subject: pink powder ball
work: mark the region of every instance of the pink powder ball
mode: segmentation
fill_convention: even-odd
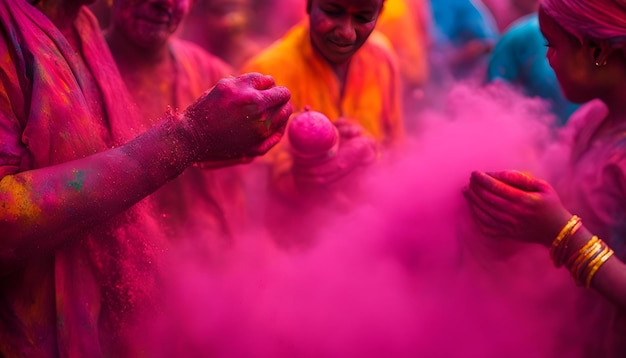
[[[287,129],[289,141],[292,149],[297,155],[306,156],[320,156],[326,154],[334,148],[338,143],[338,131],[329,118],[322,113],[305,108],[305,111],[295,116],[290,122]]]

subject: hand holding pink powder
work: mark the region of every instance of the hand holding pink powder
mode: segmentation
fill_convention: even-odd
[[[310,110],[307,106],[305,111],[295,116],[288,125],[288,137],[292,153],[297,157],[304,157],[308,158],[333,155],[336,151],[339,144],[339,134],[337,129],[328,118],[322,113]]]
[[[306,108],[303,113],[299,114],[292,119],[287,130],[290,147],[293,158],[293,166],[292,171],[297,185],[301,188],[327,186],[349,177],[359,168],[367,166],[375,161],[377,153],[375,140],[364,134],[364,129],[356,124],[333,124],[324,114]]]

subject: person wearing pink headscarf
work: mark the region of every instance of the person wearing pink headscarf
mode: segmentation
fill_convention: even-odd
[[[626,2],[613,0],[543,0],[539,12],[540,27],[547,41],[548,51],[547,56],[566,98],[577,103],[589,102],[573,114],[562,134],[565,143],[570,149],[570,155],[561,159],[564,165],[563,174],[551,180],[556,189],[546,181],[538,179],[527,173],[508,171],[492,173],[476,172],[472,174],[468,189],[464,192],[479,228],[489,236],[504,237],[542,244],[549,247],[552,258],[557,267],[566,266],[579,285],[594,288],[604,299],[592,292],[582,291],[581,307],[576,317],[591,316],[597,320],[587,326],[585,339],[578,341],[585,357],[624,357],[626,353],[626,264],[626,135]]]

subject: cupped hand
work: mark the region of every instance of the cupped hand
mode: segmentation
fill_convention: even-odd
[[[472,173],[469,184],[464,193],[474,218],[479,228],[484,234],[495,237],[506,237],[522,241],[538,243],[548,247],[572,215],[562,204],[555,190],[546,182],[519,171],[503,171],[494,173],[476,172]]]
[[[213,88],[206,92],[184,111],[181,120],[184,121],[195,152],[195,161],[220,161],[245,162],[254,157],[264,154],[281,140],[287,121],[292,111],[289,90],[284,87],[276,86],[272,77],[254,73],[250,73],[241,76],[222,79]]]
[[[333,123],[337,128],[340,138],[346,139],[363,136],[366,130],[355,120],[348,118],[344,117],[340,117]]]
[[[300,186],[311,187],[329,186],[338,182],[343,179],[348,177],[360,168],[364,168],[376,161],[377,155],[377,148],[375,140],[367,136],[361,135],[348,138],[341,138],[339,146],[337,150],[334,154],[325,157],[301,160],[294,158],[292,170],[295,182]]]

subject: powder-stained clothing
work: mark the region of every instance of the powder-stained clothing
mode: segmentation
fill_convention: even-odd
[[[425,32],[428,24],[418,23],[425,20],[424,18],[418,18],[416,13],[407,0],[387,0],[384,5],[384,9],[378,20],[376,29],[384,34],[388,38],[392,45],[397,56],[402,79],[409,88],[422,87],[428,79],[428,61],[427,44],[428,38]],[[414,6],[423,6],[421,3]]]
[[[607,118],[586,115],[586,108],[595,104],[591,101],[573,115],[566,127],[572,134],[572,151],[566,171],[556,187],[563,203],[568,210],[581,217],[586,228],[606,242],[623,262],[626,258],[626,123],[623,122],[597,133]],[[597,322],[589,327],[590,331],[584,335],[590,342],[583,342],[589,345],[588,357],[623,357],[626,350],[626,321],[624,312],[617,313],[614,306],[593,292],[587,294],[592,297],[581,302],[580,313],[581,317],[591,314],[597,315]]]
[[[289,88],[295,113],[301,111],[308,105],[311,109],[324,113],[332,122],[343,116],[355,120],[371,135],[383,143],[391,143],[398,140],[403,135],[399,91],[399,77],[395,55],[380,34],[372,34],[362,47],[353,55],[348,72],[343,95],[340,91],[340,84],[329,63],[313,49],[310,39],[308,21],[304,21],[292,28],[283,38],[254,58],[244,67],[242,72],[258,72],[273,76],[277,84]]]
[[[626,259],[626,123],[611,126],[609,130],[603,130],[601,134],[595,133],[607,118],[596,118],[592,116],[580,116],[586,112],[585,107],[594,105],[592,101],[572,116],[573,123],[569,126],[573,133],[572,140],[572,152],[567,170],[558,186],[559,191],[567,207],[576,214],[583,218],[585,226],[608,243],[622,259]]]
[[[187,169],[178,177],[163,186],[151,196],[152,202],[161,221],[165,226],[169,237],[176,241],[183,239],[185,244],[198,245],[212,245],[227,242],[242,219],[244,207],[243,190],[238,167],[215,170],[202,169],[195,166]],[[190,105],[203,93],[212,87],[222,78],[231,74],[232,70],[227,64],[190,42],[172,38],[170,42],[170,51],[176,67],[176,75],[173,107],[183,109]],[[143,115],[147,124],[151,119]]]
[[[74,24],[83,52],[78,54],[51,21],[40,11],[23,0],[0,0],[0,134],[0,201],[21,200],[22,209],[30,211],[35,225],[43,209],[34,205],[30,197],[31,193],[13,178],[14,174],[86,157],[124,143],[133,138],[142,128],[133,115],[132,103],[94,17],[86,8],[82,8]],[[144,203],[140,202],[125,212],[82,231],[62,232],[64,244],[52,252],[28,259],[21,267],[3,271],[0,277],[0,355],[37,357],[48,356],[89,357],[131,355],[126,337],[131,317],[154,300],[155,273],[162,241]],[[77,172],[75,180],[67,184],[80,191],[84,173]],[[0,221],[11,220],[11,212],[0,211]],[[49,201],[64,200],[50,196]]]

